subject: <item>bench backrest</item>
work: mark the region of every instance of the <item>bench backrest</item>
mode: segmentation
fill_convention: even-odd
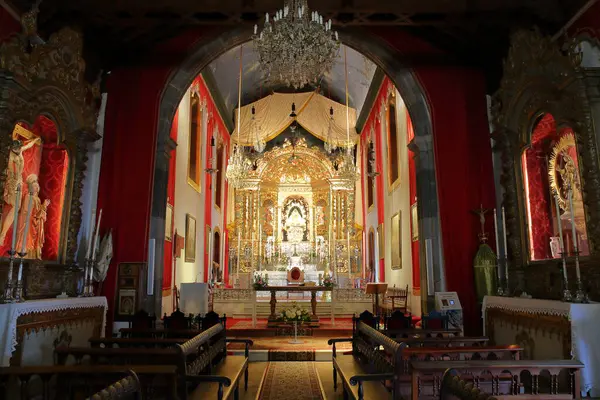
[[[199,334],[182,344],[176,344],[179,355],[179,359],[178,368],[183,371],[188,375],[196,375],[202,372],[210,372],[211,368],[225,358],[227,354],[226,348],[225,327],[221,324],[217,324]]]
[[[385,330],[382,333],[398,341],[400,341],[405,338],[441,338],[458,337],[462,330],[459,329],[404,329],[396,330],[391,329]]]
[[[370,327],[377,330],[379,329],[379,325],[380,317],[371,313],[367,310],[364,310],[357,318],[354,314],[353,319],[353,334],[357,331],[357,326],[360,322],[364,323]]]
[[[110,385],[101,391],[88,398],[88,400],[141,400],[141,385],[138,377],[133,371],[129,371],[129,375],[126,377]]]
[[[215,325],[219,323],[226,327],[226,316],[224,313],[223,317],[220,317],[219,314],[213,311],[210,311],[203,316],[205,317],[198,316],[197,318],[200,331],[201,330],[206,330]]]
[[[412,319],[412,315],[405,315],[401,310],[395,310],[391,315],[384,318],[384,330],[394,330],[411,329],[413,328]]]
[[[189,339],[181,338],[166,338],[162,339],[148,338],[107,338],[95,337],[88,340],[92,348],[98,348],[102,347],[107,348],[166,348],[173,347],[177,344],[181,344]]]
[[[457,371],[450,369],[444,373],[440,390],[440,400],[497,400],[496,398],[482,392],[478,388],[474,387],[473,382],[468,383],[461,379]]]

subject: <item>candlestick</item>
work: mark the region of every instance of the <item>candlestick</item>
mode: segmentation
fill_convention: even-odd
[[[28,232],[30,224],[30,219],[32,210],[33,198],[33,194],[30,189],[29,194],[29,198],[27,211],[26,215],[25,226],[23,236],[22,244],[21,248],[21,252],[23,256],[26,254],[27,246],[26,248],[27,242]]]
[[[86,251],[86,255],[85,260],[89,259],[91,254],[92,245],[94,233],[95,225],[97,213],[96,209],[93,209],[92,212],[93,216],[92,217],[90,228],[89,230],[88,243]]]
[[[503,248],[504,258],[507,259],[507,255],[508,251],[507,242],[507,234],[506,225],[505,210],[503,206],[502,208],[502,222],[503,234],[503,238],[504,250]]]
[[[573,191],[571,186],[568,192],[568,196],[571,218],[571,223],[573,244],[575,259],[576,276],[576,280],[577,288],[574,301],[579,303],[583,303],[587,302],[587,296],[582,288],[582,284],[580,272],[579,257],[578,243],[578,239],[576,230],[574,209],[573,204]]]
[[[555,198],[555,202],[557,218],[557,224],[559,232],[559,244],[560,252],[562,260],[563,278],[564,287],[562,300],[569,303],[572,299],[572,295],[569,289],[568,281],[567,266],[566,262],[567,254],[564,249],[563,237],[561,217],[558,197],[556,194]]]
[[[504,295],[508,297],[510,293],[509,284],[508,255],[507,236],[505,211],[506,210],[502,206],[502,213],[503,235],[503,240],[504,248],[503,253],[504,275]]]
[[[498,296],[504,296],[504,291],[502,281],[501,264],[501,260],[499,242],[500,233],[498,229],[498,220],[497,222],[498,217],[496,207],[493,211],[494,217],[495,240],[496,246],[496,265],[498,282],[496,291]]]
[[[14,216],[13,225],[13,232],[12,239],[11,248],[8,252],[9,256],[9,266],[8,271],[7,278],[4,291],[2,298],[2,303],[11,303],[15,301],[13,293],[13,274],[14,260],[16,253],[16,237],[18,226],[18,214],[20,202],[21,194],[21,184],[17,184],[15,196],[15,202],[13,212]]]
[[[19,214],[21,195],[21,184],[18,184],[16,190],[16,195],[14,207],[13,212],[14,217],[13,218],[13,226],[12,239],[11,250],[16,252],[17,242],[18,220]]]
[[[96,253],[98,242],[100,228],[100,224],[102,216],[102,209],[100,209],[100,211],[97,224],[93,243],[92,247],[92,260],[95,260]],[[90,278],[91,280],[91,275]]]
[[[33,194],[30,186],[29,193],[29,199],[25,222],[25,227],[24,229],[22,242],[21,251],[17,253],[19,255],[20,259],[15,290],[15,301],[19,302],[23,301],[23,283],[22,279],[23,269],[23,260],[26,254],[27,246],[27,240],[33,201]]]

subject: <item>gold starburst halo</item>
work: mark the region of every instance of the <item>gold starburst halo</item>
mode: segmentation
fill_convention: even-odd
[[[557,196],[560,208],[566,211],[569,207],[567,194],[560,185],[561,179],[560,181],[556,174],[561,174],[560,167],[557,162],[560,162],[561,158],[566,159],[575,165],[574,161],[567,151],[571,148],[576,146],[575,138],[572,132],[561,137],[557,144],[553,147],[549,163],[549,171],[548,169],[550,187],[552,192]],[[575,179],[575,188],[579,189],[578,169],[571,179]]]

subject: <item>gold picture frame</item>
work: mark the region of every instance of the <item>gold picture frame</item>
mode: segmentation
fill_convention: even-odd
[[[382,222],[381,224],[379,224],[377,228],[377,232],[378,238],[377,236],[378,242],[378,259],[380,259],[384,258],[385,242],[383,226],[384,226]]]
[[[399,212],[393,215],[391,219],[391,270],[397,270],[402,269],[402,246],[400,232],[401,234],[401,210]]]
[[[171,240],[172,242],[173,234],[173,205],[167,203],[166,213],[165,220],[165,240],[170,242]]]
[[[419,240],[419,231],[418,212],[417,203],[415,202],[411,207],[411,217],[412,241],[414,242]]]
[[[190,214],[186,214],[186,225],[185,248],[185,262],[195,262],[196,258],[196,219],[192,216]]]

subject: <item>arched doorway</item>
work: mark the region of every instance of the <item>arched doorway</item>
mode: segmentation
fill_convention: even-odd
[[[437,290],[445,290],[444,262],[443,258],[434,156],[433,149],[432,125],[429,107],[420,84],[409,69],[402,65],[402,56],[398,51],[387,46],[373,36],[359,30],[346,32],[340,35],[343,43],[363,54],[379,66],[386,73],[402,95],[414,125],[415,137],[414,145],[420,152],[420,161],[417,165],[418,186],[417,190],[419,199],[419,223],[423,237],[428,238],[431,245],[431,260],[432,270],[431,279]],[[155,167],[155,182],[165,182],[168,175],[168,161],[163,155],[169,142],[169,133],[172,120],[183,94],[199,73],[216,57],[235,46],[247,41],[250,36],[250,31],[234,30],[221,35],[218,39],[212,38],[198,43],[178,69],[173,72],[162,94],[159,112],[159,120]],[[162,243],[164,232],[164,210],[166,206],[166,194],[156,188],[153,192],[152,206],[153,214],[151,219],[150,238],[155,238],[157,243]],[[163,255],[163,249],[157,246],[156,256],[159,260]]]

